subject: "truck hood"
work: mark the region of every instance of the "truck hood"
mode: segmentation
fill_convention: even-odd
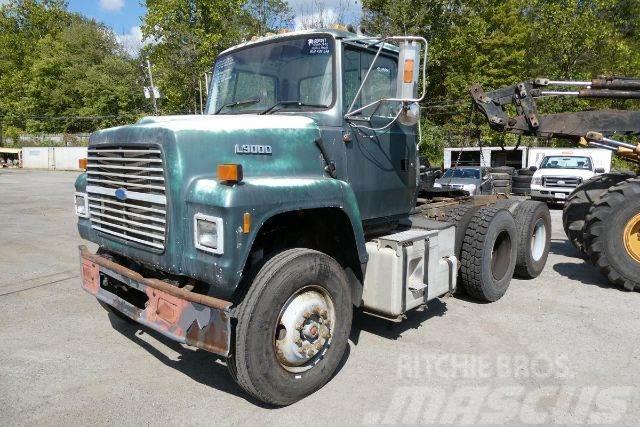
[[[94,133],[90,140],[90,148],[98,148],[102,145],[154,145],[163,148],[167,170],[172,179],[182,180],[215,175],[217,165],[221,163],[237,163],[243,166],[245,177],[264,176],[296,176],[323,175],[322,157],[314,141],[320,137],[320,131],[315,121],[307,117],[288,115],[184,115],[176,116],[145,117],[135,124],[107,129]]]
[[[576,169],[553,169],[549,168],[547,169],[539,169],[534,173],[533,177],[557,176],[560,177],[579,177],[585,180],[594,176],[594,172],[590,170]]]

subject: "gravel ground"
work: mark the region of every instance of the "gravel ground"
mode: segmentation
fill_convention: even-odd
[[[235,386],[223,363],[210,354],[171,342],[158,334],[131,326],[109,315],[79,285],[77,245],[82,242],[77,235],[72,205],[73,182],[77,173],[0,170],[0,425],[173,424],[313,424],[478,423],[486,424],[613,423],[637,425],[640,412],[637,386],[640,382],[640,294],[624,292],[609,286],[593,268],[579,258],[562,231],[560,210],[551,211],[554,228],[548,265],[540,277],[529,281],[514,280],[506,296],[494,304],[481,304],[459,297],[436,300],[424,311],[411,313],[406,321],[397,325],[363,315],[356,317],[349,350],[336,376],[318,393],[286,408],[272,409],[252,400]]]

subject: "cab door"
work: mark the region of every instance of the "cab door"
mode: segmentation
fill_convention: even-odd
[[[392,122],[400,107],[399,103],[382,103],[377,110],[373,107],[366,109],[353,119],[345,120],[344,126],[351,139],[346,144],[346,152],[348,179],[355,193],[363,221],[406,214],[414,206],[417,174],[416,126],[407,127],[397,122],[382,130],[371,130],[387,126]],[[382,98],[395,97],[398,66],[396,55],[380,53],[353,109],[356,109]],[[343,81],[342,90],[343,112],[347,112],[365,75],[375,56],[375,51],[344,45],[342,60],[342,73]],[[370,116],[371,120],[364,120]]]

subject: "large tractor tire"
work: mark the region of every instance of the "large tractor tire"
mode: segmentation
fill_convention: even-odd
[[[235,335],[235,352],[228,359],[229,370],[236,381],[249,394],[266,403],[281,406],[292,404],[322,387],[334,374],[345,352],[351,327],[353,309],[350,295],[348,279],[339,263],[328,255],[309,249],[297,248],[283,251],[267,261],[257,274],[246,296],[239,306]]]
[[[531,279],[537,277],[543,270],[547,260],[550,246],[551,236],[551,217],[548,207],[545,203],[536,201],[526,200],[519,204],[515,212],[515,219],[518,231],[518,251],[515,272],[515,276],[524,279]]]
[[[565,203],[562,218],[564,231],[570,241],[583,256],[587,256],[587,252],[584,246],[584,231],[585,221],[590,209],[599,199],[602,194],[609,188],[631,177],[629,173],[609,173],[596,176],[586,181],[580,185],[570,194]]]
[[[513,216],[508,210],[489,206],[480,209],[476,212],[466,230],[460,257],[460,281],[463,288],[469,296],[482,301],[491,302],[498,300],[503,296],[508,288],[514,272],[517,256],[517,233],[516,224]]]
[[[587,215],[584,232],[584,245],[592,263],[613,284],[630,291],[640,291],[640,178],[634,177],[621,182],[610,188],[600,196]]]

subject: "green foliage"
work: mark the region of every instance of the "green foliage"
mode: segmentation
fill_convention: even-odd
[[[292,26],[294,14],[287,1],[283,0],[246,0],[245,9],[248,14],[252,22],[249,26],[249,30],[251,34],[263,36],[267,33]]]
[[[0,10],[0,108],[4,126],[14,134],[19,132],[71,133],[92,131],[98,128],[132,121],[141,113],[144,101],[138,82],[140,73],[134,61],[127,57],[109,29],[98,23],[67,11],[65,2],[61,0],[12,0]],[[93,120],[77,120],[74,116],[93,116]]]
[[[204,73],[210,71],[217,55],[224,50],[255,35],[261,35],[291,25],[293,18],[293,14],[286,1],[280,0],[146,0],[147,13],[144,18],[142,29],[144,36],[151,42],[142,55],[148,55],[154,65],[154,82],[162,91],[161,110],[163,114],[174,113],[191,113],[199,111],[200,88],[204,80]]]
[[[422,148],[430,153],[429,144],[438,143],[433,139],[446,134],[447,144],[456,145],[476,144],[480,131],[482,140],[488,144],[504,143],[510,145],[516,144],[516,136],[492,133],[483,121],[476,119],[470,123],[468,86],[477,82],[487,89],[495,88],[538,77],[585,80],[602,74],[624,76],[640,76],[640,2],[633,0],[437,0],[430,1],[409,0],[364,0],[364,25],[371,33],[390,34],[417,34],[425,36],[429,41],[428,96],[423,107],[427,132],[423,131]],[[573,98],[541,101],[542,113],[584,110],[590,108],[638,108],[637,103],[614,101],[586,101]],[[433,149],[439,160],[442,151]],[[532,144],[536,141],[523,140],[522,144]]]

